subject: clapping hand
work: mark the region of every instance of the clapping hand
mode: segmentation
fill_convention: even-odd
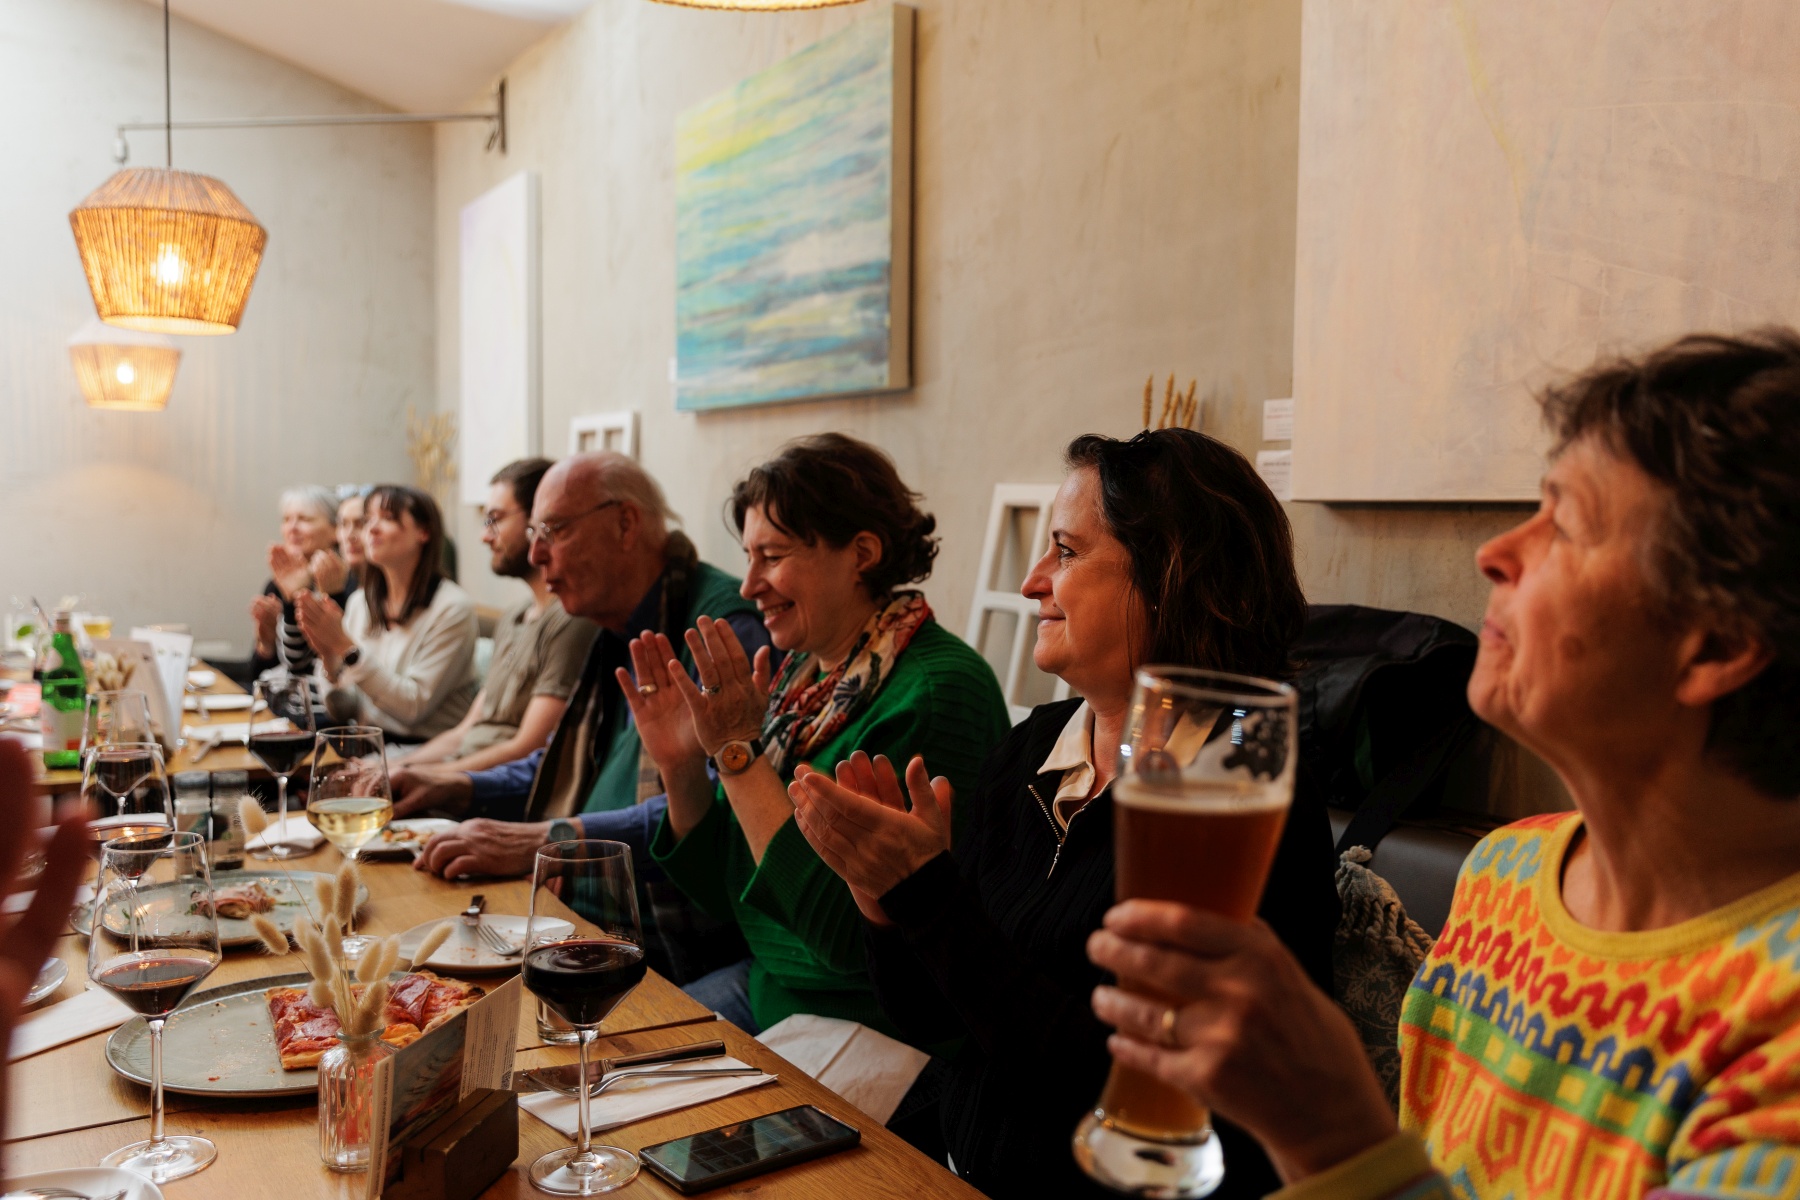
[[[301,591],[295,601],[296,616],[302,633],[313,650],[334,665],[356,644],[344,630],[342,610],[332,599],[309,591]]]
[[[628,644],[636,677],[622,668],[616,670],[617,682],[627,702],[642,745],[666,780],[676,776],[684,764],[693,767],[706,755],[696,737],[689,710],[671,681],[671,665],[674,675],[687,679],[674,658],[673,646],[667,636],[647,630]]]
[[[312,555],[308,563],[314,586],[320,592],[327,595],[334,595],[342,590],[348,578],[348,566],[335,550],[321,549]]]
[[[951,850],[953,789],[947,778],[931,778],[921,757],[915,755],[906,767],[906,791],[912,800],[910,810],[891,762],[884,755],[871,758],[859,750],[837,766],[837,780],[801,764],[788,791],[795,804],[797,826],[823,860],[849,884],[860,909],[873,924],[891,924],[878,898],[943,852]]]
[[[272,578],[284,597],[291,602],[301,593],[309,589],[312,583],[312,577],[306,556],[283,542],[275,542],[268,549],[268,563]]]
[[[257,653],[266,658],[275,657],[278,623],[283,611],[282,601],[276,596],[265,593],[257,596],[252,602],[249,611],[255,623],[255,646]]]

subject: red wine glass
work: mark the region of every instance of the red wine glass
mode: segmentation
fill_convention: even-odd
[[[253,854],[260,859],[280,861],[302,853],[295,845],[278,839],[286,836],[287,802],[289,777],[310,758],[315,746],[313,693],[310,679],[278,669],[267,673],[255,683],[256,695],[267,707],[272,729],[259,731],[253,713],[247,747],[276,778],[278,783],[278,824],[265,834],[265,846]],[[287,727],[279,727],[284,719]]]
[[[556,1195],[588,1196],[609,1192],[628,1184],[639,1173],[639,1159],[627,1149],[592,1144],[588,1079],[590,1048],[604,1019],[646,975],[646,968],[630,847],[615,841],[579,840],[553,843],[539,850],[535,860],[532,901],[522,960],[524,986],[577,1030],[580,1068],[578,1145],[539,1157],[528,1172],[535,1188]]]
[[[194,1174],[214,1162],[217,1147],[203,1136],[165,1135],[162,1060],[164,1022],[191,990],[219,964],[221,952],[204,838],[196,832],[174,832],[145,837],[121,837],[102,846],[89,947],[88,977],[145,1018],[151,1034],[151,1137],[111,1152],[101,1165],[134,1171],[159,1184]]]

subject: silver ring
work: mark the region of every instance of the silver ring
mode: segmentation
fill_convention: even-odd
[[[709,696],[718,694],[722,688],[718,686],[708,686],[701,683],[699,690],[701,694]]]
[[[647,683],[638,685],[637,689],[641,696],[649,696],[653,694],[657,691],[657,685]]]
[[[1174,1007],[1169,1007],[1164,1010],[1161,1016],[1160,1027],[1160,1039],[1166,1046],[1177,1048],[1181,1045],[1176,1034],[1176,1029],[1179,1016],[1178,1010]]]

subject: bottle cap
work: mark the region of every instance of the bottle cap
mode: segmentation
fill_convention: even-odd
[[[73,613],[68,610],[57,610],[53,616],[53,633],[73,633]]]

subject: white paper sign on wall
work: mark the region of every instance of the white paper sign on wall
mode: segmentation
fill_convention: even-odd
[[[464,503],[484,504],[492,474],[510,461],[541,452],[540,392],[541,386],[538,189],[534,172],[518,173],[463,207],[460,219],[460,421],[458,433],[460,493]]]

